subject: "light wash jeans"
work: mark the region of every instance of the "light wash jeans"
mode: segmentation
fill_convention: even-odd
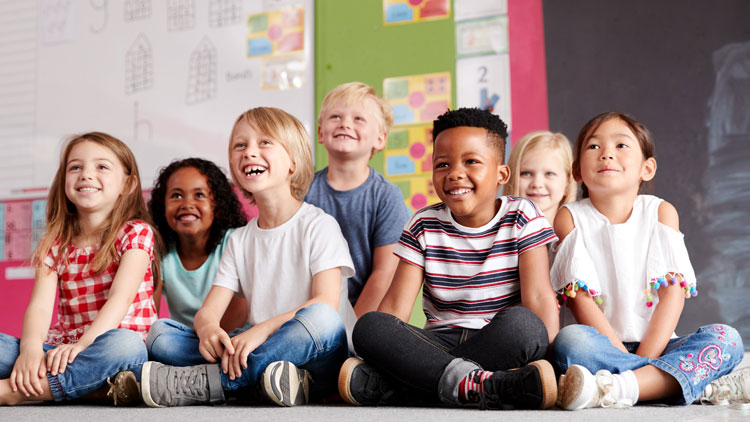
[[[625,353],[613,346],[608,337],[599,333],[595,328],[585,325],[570,325],[561,330],[552,344],[553,366],[563,374],[570,365],[576,364],[586,367],[592,374],[601,369],[606,369],[613,373],[619,373],[629,370],[635,370],[650,364],[674,377],[680,384],[683,395],[663,400],[663,403],[689,405],[699,398],[704,388],[712,381],[732,371],[743,358],[744,351],[742,339],[734,328],[723,324],[712,324],[700,328],[695,333],[670,340],[661,356],[653,360],[635,354],[640,342],[623,343],[630,353]]]
[[[298,367],[309,371],[312,378],[311,391],[317,395],[324,394],[335,391],[337,378],[339,369],[348,355],[347,338],[344,325],[336,310],[326,304],[314,303],[298,311],[293,318],[286,322],[263,343],[248,356],[247,367],[239,378],[231,381],[227,374],[221,373],[222,390],[231,392],[255,386],[261,378],[263,372],[269,364],[275,361],[289,361]],[[208,363],[199,352],[199,338],[193,329],[181,323],[167,319],[159,319],[151,328],[146,343],[150,359],[169,365],[178,366],[187,366]],[[229,333],[231,337],[243,333],[245,329],[239,329]]]
[[[68,364],[64,372],[54,376],[47,372],[49,384],[55,401],[73,400],[95,391],[106,385],[108,376],[114,378],[118,371],[129,370],[139,373],[142,365],[147,359],[147,352],[143,341],[137,333],[128,329],[112,329],[97,337],[93,343],[76,357],[73,363]],[[19,354],[20,339],[12,336],[0,333],[0,380],[9,378]],[[46,352],[57,347],[49,344],[43,344],[43,350]]]

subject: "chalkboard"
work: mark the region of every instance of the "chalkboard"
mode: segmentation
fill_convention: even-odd
[[[150,187],[158,170],[173,159],[194,156],[210,159],[227,169],[227,142],[233,121],[243,110],[260,105],[281,107],[299,118],[311,133],[314,129],[313,0],[89,0],[39,0],[0,2],[0,147],[4,156],[0,163],[0,199],[23,197],[27,193],[37,196],[49,185],[56,170],[60,144],[72,134],[96,130],[107,132],[125,141],[135,153],[145,187]]]
[[[750,134],[750,2],[742,0],[666,0],[655,2],[647,0],[600,1],[596,0],[544,0],[544,12],[550,128],[574,139],[582,125],[593,116],[608,109],[631,113],[649,128],[655,136],[658,167],[653,193],[672,203],[680,213],[680,224],[698,279],[699,295],[687,301],[677,331],[680,335],[692,332],[699,326],[717,322],[726,323],[738,329],[750,348],[750,309],[747,305],[750,287]]]

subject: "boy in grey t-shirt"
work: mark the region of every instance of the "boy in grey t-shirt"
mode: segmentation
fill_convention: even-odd
[[[349,299],[353,306],[357,317],[376,309],[390,284],[398,262],[393,250],[410,215],[399,188],[390,182],[367,164],[373,154],[385,147],[388,131],[393,122],[393,115],[390,106],[368,85],[358,82],[350,82],[338,86],[328,93],[323,101],[318,119],[318,140],[328,150],[329,166],[315,174],[314,180],[304,200],[319,207],[336,218],[349,245],[356,272],[348,281]]]

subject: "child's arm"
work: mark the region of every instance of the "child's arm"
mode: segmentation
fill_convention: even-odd
[[[577,322],[581,324],[592,326],[601,334],[606,335],[614,346],[626,353],[628,352],[624,345],[601,310],[596,304],[591,296],[583,290],[579,290],[575,298],[569,298],[567,302]],[[561,208],[556,215],[554,223],[554,228],[557,235],[561,242],[575,227],[572,216],[567,208]]]
[[[203,304],[194,317],[194,328],[200,340],[199,347],[199,351],[206,360],[213,363],[220,359],[225,352],[232,356],[235,351],[230,338],[225,330],[223,330],[220,324],[221,318],[234,296],[235,292],[228,288],[214,285],[211,288]]]
[[[42,347],[50,325],[56,292],[58,278],[57,273],[46,266],[42,265],[37,268],[31,298],[25,314],[19,350],[19,355],[15,362],[10,378],[11,387],[14,392],[20,390],[25,396],[37,396],[44,393],[40,381],[46,375],[47,370],[46,357]]]
[[[685,299],[682,287],[678,284],[670,284],[665,288],[661,288],[657,291],[659,296],[659,301],[656,305],[645,334],[636,352],[637,355],[654,359],[661,355],[677,325],[683,308]],[[676,209],[669,203],[665,201],[660,204],[658,212],[659,222],[679,232],[679,219]],[[680,281],[681,277],[677,276]]]
[[[354,307],[355,314],[358,318],[367,312],[376,310],[388,290],[399,262],[399,260],[393,253],[396,243],[377,247],[374,249],[372,271],[370,276],[367,280]]]
[[[391,284],[379,306],[378,311],[393,315],[405,322],[409,321],[414,304],[422,284],[424,276],[424,269],[400,259]]]
[[[547,329],[550,343],[553,341],[559,330],[559,308],[550,282],[548,256],[546,247],[537,247],[520,254],[518,262],[522,305],[535,313],[544,323]]]
[[[325,303],[338,311],[342,279],[340,266],[318,272],[312,278],[311,298],[299,306],[285,313],[281,314],[259,323],[243,333],[232,338],[231,342],[235,350],[234,355],[226,351],[222,357],[222,370],[229,375],[232,380],[242,375],[242,369],[247,369],[247,359],[250,353],[267,340],[269,336],[279,329],[283,323],[293,318],[298,310],[314,303]]]
[[[47,369],[53,376],[65,371],[66,365],[72,363],[78,354],[92,344],[97,337],[109,330],[117,327],[124,318],[135,297],[150,264],[150,257],[148,251],[141,249],[129,249],[122,254],[119,267],[112,282],[107,300],[98,313],[91,325],[77,343],[61,345],[47,352]]]
[[[231,300],[221,319],[220,324],[221,328],[227,332],[231,332],[233,330],[244,326],[248,319],[247,304],[246,300],[243,298],[234,296]]]

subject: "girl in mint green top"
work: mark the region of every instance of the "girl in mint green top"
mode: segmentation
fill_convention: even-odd
[[[168,251],[162,258],[162,275],[164,282],[164,292],[170,313],[170,318],[192,327],[194,315],[201,306],[212,285],[225,244],[231,231],[246,224],[247,220],[237,197],[223,172],[213,162],[197,158],[189,158],[173,162],[161,171],[154,186],[149,204],[150,213],[158,230],[168,245]],[[222,320],[222,327],[228,331],[244,325],[247,318],[247,312],[244,300],[234,298]]]

